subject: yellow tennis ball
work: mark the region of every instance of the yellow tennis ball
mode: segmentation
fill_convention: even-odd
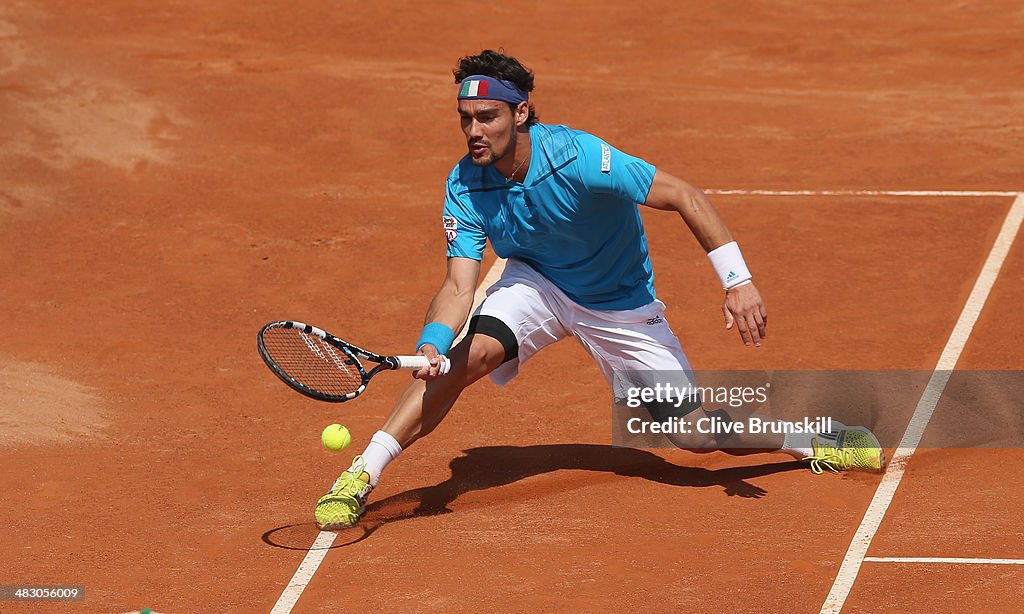
[[[324,429],[321,436],[324,447],[333,452],[337,452],[343,450],[348,447],[351,441],[351,435],[348,429],[344,426],[337,424],[331,424]]]

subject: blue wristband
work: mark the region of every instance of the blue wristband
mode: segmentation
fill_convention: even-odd
[[[424,327],[420,338],[416,346],[416,351],[419,351],[422,346],[426,344],[430,344],[434,346],[440,354],[446,354],[450,349],[454,341],[455,335],[451,328],[444,324],[439,322],[431,322]]]

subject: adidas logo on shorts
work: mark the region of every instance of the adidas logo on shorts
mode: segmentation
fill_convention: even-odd
[[[649,319],[646,322],[647,325],[653,325],[658,324],[664,322],[664,320],[660,315]]]

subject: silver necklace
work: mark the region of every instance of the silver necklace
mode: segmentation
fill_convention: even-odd
[[[527,156],[513,171],[510,176],[506,178],[506,182],[510,182],[514,180],[516,174],[523,166],[529,159],[530,156]]]

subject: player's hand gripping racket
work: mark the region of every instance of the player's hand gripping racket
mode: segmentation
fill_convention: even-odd
[[[293,321],[276,321],[265,325],[258,334],[258,348],[260,355],[269,368],[291,388],[314,399],[332,402],[343,402],[356,398],[364,391],[370,379],[382,370],[417,369],[431,365],[426,356],[382,356],[362,349],[311,325]],[[441,356],[441,373],[446,374],[450,367],[450,361]],[[377,364],[367,371],[360,359]]]

